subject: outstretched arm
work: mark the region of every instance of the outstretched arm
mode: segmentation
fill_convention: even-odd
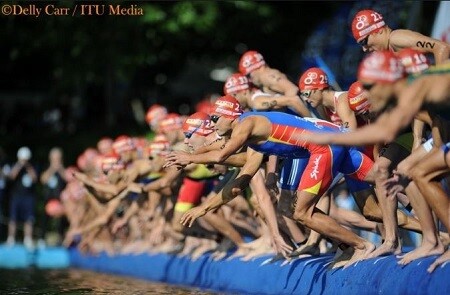
[[[249,102],[249,106],[253,109],[260,111],[269,110],[273,110],[280,109],[285,107],[289,107],[300,115],[304,117],[310,117],[311,113],[310,112],[302,101],[298,95],[290,96],[274,96],[270,97],[261,95],[256,97]]]
[[[225,186],[218,194],[208,199],[200,205],[187,211],[181,218],[180,222],[185,226],[191,227],[195,220],[208,212],[217,208],[230,201],[238,195],[242,195],[245,188],[249,185],[250,181],[258,170],[262,162],[263,155],[250,149],[247,154],[248,157],[246,163],[236,178]]]
[[[354,145],[363,145],[390,142],[394,140],[398,132],[409,125],[420,108],[428,90],[421,86],[421,84],[417,84],[412,87],[408,87],[401,95],[398,99],[398,105],[389,111],[384,113],[379,116],[375,123],[370,124],[351,132],[323,133],[306,133],[299,136],[299,139],[318,144],[332,144],[353,146]]]
[[[213,150],[203,153],[190,154],[173,152],[166,157],[166,163],[165,167],[176,166],[185,166],[192,163],[201,164],[210,164],[223,163],[229,157],[237,152],[246,142],[251,136],[253,128],[253,121],[246,118],[236,126],[232,133],[230,138],[223,147],[222,149],[217,150]]]

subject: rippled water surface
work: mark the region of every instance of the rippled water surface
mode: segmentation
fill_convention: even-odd
[[[173,286],[125,277],[111,275],[76,269],[48,270],[43,270],[34,268],[16,270],[0,269],[0,294],[103,294],[196,294],[200,295],[213,294],[219,294],[211,292],[197,289],[191,289],[183,287]]]

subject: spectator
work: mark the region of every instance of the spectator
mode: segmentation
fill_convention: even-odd
[[[32,155],[30,149],[27,147],[21,147],[17,153],[18,160],[14,165],[9,176],[12,182],[10,194],[11,198],[10,207],[7,244],[11,246],[15,244],[15,240],[17,221],[24,221],[24,245],[29,249],[33,248],[33,241],[32,239],[33,231],[35,196],[35,185],[37,181],[37,173],[29,161]]]
[[[59,200],[61,192],[66,187],[65,169],[63,161],[63,152],[61,148],[55,147],[50,150],[49,155],[49,165],[47,169],[43,172],[40,178],[40,181],[43,185],[43,192],[45,204],[47,204],[53,199]],[[47,232],[48,224],[50,217],[47,212],[44,212],[42,221],[42,225],[38,243],[39,246],[45,246],[45,236]],[[53,217],[57,222],[56,226],[59,233],[61,237],[63,235],[64,225],[63,217]]]

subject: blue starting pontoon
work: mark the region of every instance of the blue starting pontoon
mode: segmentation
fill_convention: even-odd
[[[229,260],[213,261],[207,253],[194,262],[188,258],[164,254],[117,255],[112,257],[103,253],[99,255],[85,255],[75,249],[51,248],[29,251],[22,246],[7,247],[3,245],[0,249],[0,268],[23,268],[31,266],[42,268],[56,268],[73,267],[149,280],[177,285],[190,286],[229,293],[252,294],[409,294],[450,294],[450,263],[440,266],[430,275],[426,270],[436,257],[434,256],[417,260],[404,267],[397,264],[397,260],[393,255],[381,257],[359,262],[346,269],[328,269],[334,256],[325,255],[297,259],[288,263],[281,261],[266,263],[271,257],[262,257],[246,263],[236,258]]]

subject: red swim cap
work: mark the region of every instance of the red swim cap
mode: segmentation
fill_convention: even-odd
[[[160,130],[163,132],[167,132],[179,129],[181,129],[182,125],[182,119],[180,115],[175,113],[169,113],[160,123]]]
[[[358,42],[362,40],[372,33],[377,31],[386,25],[382,15],[373,10],[362,10],[357,13],[353,19],[351,27],[354,39]]]
[[[46,214],[52,217],[60,217],[64,215],[65,213],[64,207],[58,199],[52,199],[48,201],[45,207]]]
[[[404,68],[404,70],[407,74],[411,74],[420,73],[429,68],[429,62],[426,56],[421,52],[417,50],[410,48],[404,48],[398,52],[398,56]]]
[[[210,123],[211,123],[210,117],[208,114],[201,112],[196,112],[188,117],[183,124],[182,129],[185,134],[187,133],[192,134],[194,133],[200,135],[205,136],[213,132],[213,128],[212,130]]]
[[[170,151],[170,143],[167,141],[162,140],[160,141],[154,141],[150,143],[149,144],[146,150],[146,155],[149,156],[158,156],[166,154]]]
[[[316,67],[309,69],[303,73],[299,80],[298,84],[300,91],[307,90],[321,90],[329,87],[327,74],[321,69]]]
[[[147,111],[145,120],[146,119],[147,124],[153,125],[155,124],[164,118],[168,113],[167,108],[158,104],[153,104]]]
[[[226,79],[223,89],[224,95],[233,94],[250,88],[250,83],[248,79],[244,74],[238,73],[234,73]]]
[[[360,64],[358,70],[358,80],[368,80],[376,82],[387,83],[391,83],[403,77],[403,67],[400,61],[393,52],[387,50],[385,51],[376,51],[372,52],[365,57]]]
[[[115,139],[113,143],[113,151],[117,154],[119,154],[130,151],[135,149],[135,147],[132,138],[126,135],[121,135]]]
[[[359,115],[369,111],[371,105],[367,98],[367,92],[363,89],[362,85],[359,81],[355,81],[349,88],[347,96],[350,108],[355,112],[355,114]]]
[[[240,116],[243,112],[243,111],[238,101],[233,97],[229,95],[225,95],[217,99],[215,103],[214,113],[219,114],[225,117],[234,119]]]
[[[241,57],[239,63],[239,70],[242,74],[247,75],[256,70],[260,68],[266,64],[264,59],[262,55],[256,51],[246,51]]]
[[[102,157],[101,162],[101,168],[102,170],[105,174],[111,170],[121,170],[125,168],[124,164],[120,161],[120,157],[118,154],[112,153]]]

